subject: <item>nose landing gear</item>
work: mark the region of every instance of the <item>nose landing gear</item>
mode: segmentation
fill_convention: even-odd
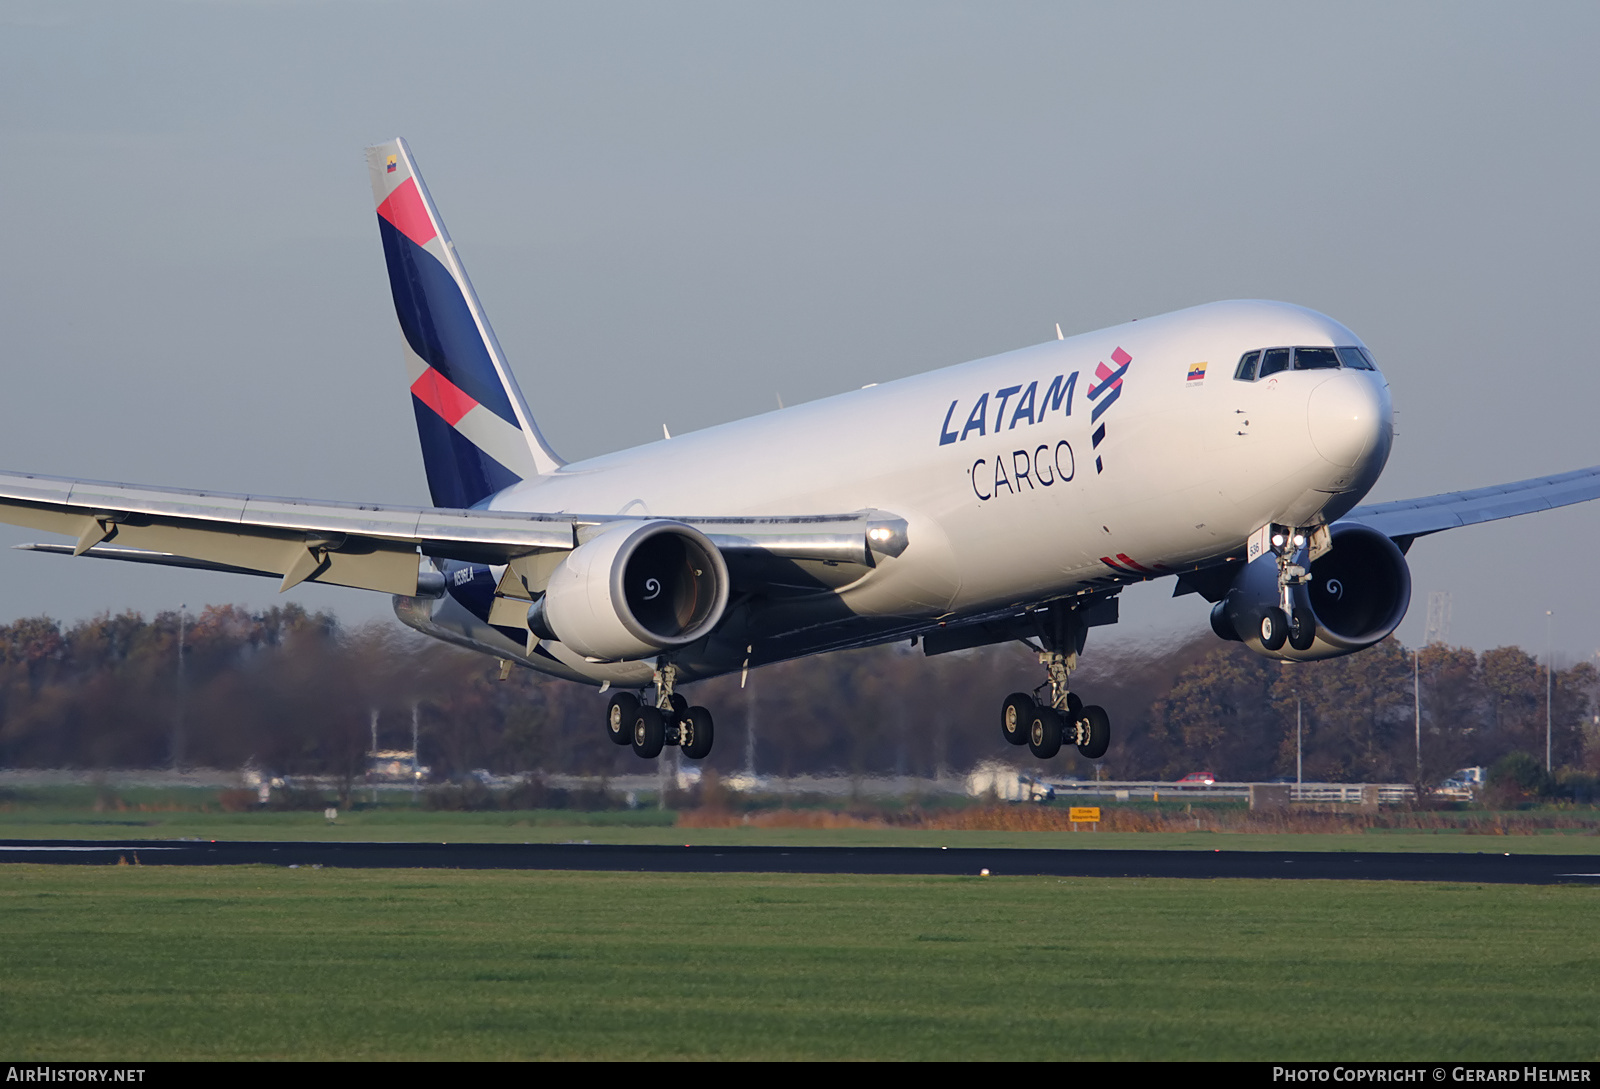
[[[1267,527],[1268,544],[1275,556],[1278,570],[1279,606],[1267,610],[1260,622],[1261,645],[1268,651],[1278,651],[1286,642],[1296,651],[1310,650],[1316,638],[1316,623],[1303,592],[1297,593],[1297,587],[1309,586],[1312,577],[1309,572],[1310,560],[1332,546],[1326,527],[1304,530],[1275,525]]]
[[[614,694],[607,706],[605,722],[607,735],[614,744],[632,746],[636,755],[647,759],[657,757],[666,745],[677,745],[684,756],[698,761],[710,754],[714,738],[714,723],[711,713],[704,707],[690,706],[686,698],[674,691],[677,667],[663,658],[655,672],[656,700],[654,705],[643,704],[637,696],[626,691]]]

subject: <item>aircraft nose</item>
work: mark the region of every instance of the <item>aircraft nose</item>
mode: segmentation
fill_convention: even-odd
[[[1364,373],[1345,371],[1331,377],[1313,390],[1308,401],[1308,425],[1313,444],[1321,456],[1334,465],[1347,468],[1356,466],[1367,453],[1379,445],[1390,424],[1388,403],[1377,383]]]

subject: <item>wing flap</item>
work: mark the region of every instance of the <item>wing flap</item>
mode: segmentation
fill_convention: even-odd
[[[207,523],[229,523],[242,527],[324,533],[348,533],[415,542],[428,539],[526,549],[573,548],[573,516],[401,507],[204,492],[0,473],[0,505],[70,509],[82,514],[140,514],[167,519],[190,519]],[[6,521],[33,526],[33,522],[7,516]]]
[[[84,553],[103,543],[194,559],[221,566],[284,575],[288,587],[305,580],[413,596],[417,593],[418,559],[415,543],[346,537],[342,539],[283,530],[237,529],[227,523],[212,525],[157,520],[112,522],[103,534],[93,517],[68,510],[31,508],[0,501],[0,520],[79,538],[75,552]],[[78,528],[95,527],[93,533]]]
[[[572,519],[396,507],[212,493],[0,473],[0,520],[74,538],[77,555],[105,543],[283,576],[285,589],[305,580],[411,596],[418,593],[418,551],[496,562],[542,549],[570,549],[574,541]]]
[[[85,555],[91,558],[106,559],[160,566],[166,566],[233,574],[272,577],[279,577],[273,572],[142,550],[97,544],[83,553],[75,553],[73,546],[45,543],[29,543],[12,546],[19,550],[65,555]]]

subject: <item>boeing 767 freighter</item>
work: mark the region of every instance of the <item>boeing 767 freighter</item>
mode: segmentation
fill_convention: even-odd
[[[1044,679],[1035,691],[1005,696],[999,714],[1004,739],[1049,759],[1068,743],[1093,760],[1105,754],[1111,733],[1106,713],[1070,688],[1089,628],[1117,621],[1117,594],[1128,583],[1164,578],[1210,602],[1214,632],[1269,657],[1303,662],[1361,651],[1394,632],[1410,602],[1406,551],[1423,534],[1600,497],[1600,466],[1493,488],[1359,507],[1384,467],[1393,439],[1389,385],[1359,337],[1335,320],[1298,306],[1262,301],[1219,302],[1014,351],[570,464],[547,445],[501,351],[406,143],[399,139],[367,151],[432,507],[410,508],[174,490],[18,474],[0,474],[0,520],[70,536],[76,543],[27,545],[35,550],[271,576],[286,590],[306,580],[392,593],[399,619],[423,633],[555,676],[614,690],[603,721],[611,739],[650,759],[671,743],[696,760],[712,749],[713,717],[678,691],[685,683],[813,653],[914,639],[930,654],[1017,640],[1037,651]]]

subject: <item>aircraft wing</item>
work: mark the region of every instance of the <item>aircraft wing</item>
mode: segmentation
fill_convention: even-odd
[[[533,563],[547,569],[606,524],[638,517],[487,511],[390,506],[168,489],[0,472],[0,521],[75,537],[72,554],[281,577],[284,590],[306,580],[411,596],[419,593],[419,555],[495,565]],[[781,517],[676,518],[704,532],[736,566],[757,572],[765,561],[872,567],[872,554],[898,555],[905,547],[905,522],[881,511],[864,511],[848,514]],[[32,545],[38,551],[69,551],[66,545]]]
[[[1340,520],[1359,522],[1387,535],[1405,547],[1416,537],[1454,528],[1546,510],[1600,498],[1600,465],[1588,468],[1489,487],[1357,507]]]

